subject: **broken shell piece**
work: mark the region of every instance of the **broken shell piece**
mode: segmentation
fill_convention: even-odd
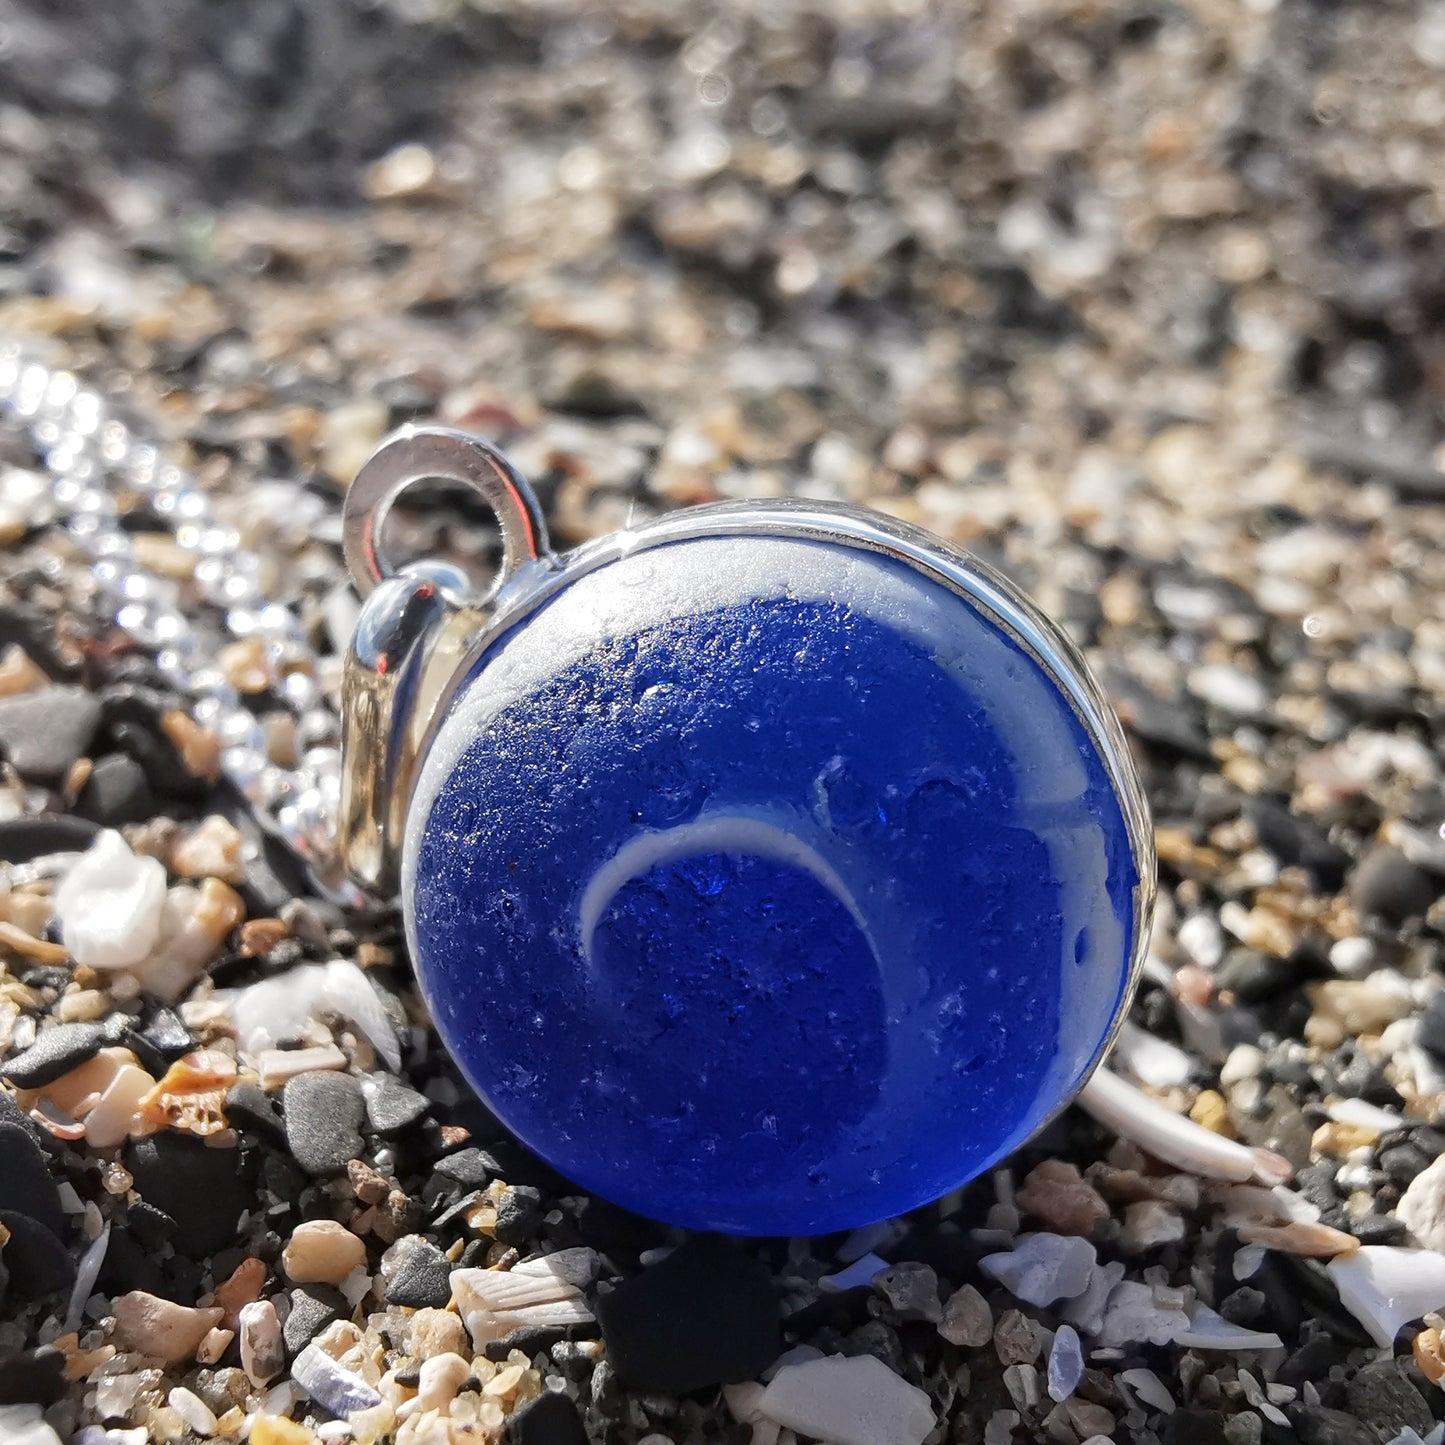
[[[1163,1161],[1197,1174],[1241,1182],[1252,1179],[1272,1184],[1284,1182],[1293,1168],[1281,1155],[1249,1147],[1212,1132],[1169,1110],[1106,1068],[1095,1071],[1078,1098],[1081,1106],[1101,1123]]]
[[[842,1445],[919,1445],[937,1424],[926,1392],[908,1383],[875,1356],[865,1354],[853,1357],[831,1356],[783,1368],[768,1385],[758,1406],[764,1415],[781,1425],[813,1439],[824,1439]]]
[[[1277,1333],[1257,1331],[1233,1324],[1204,1305],[1196,1303],[1190,1310],[1188,1327],[1173,1336],[1173,1343],[1191,1348],[1217,1350],[1255,1350],[1282,1348],[1283,1342]]]
[[[139,1102],[138,1112],[142,1120],[158,1128],[169,1126],[203,1136],[220,1132],[228,1126],[224,1111],[225,1095],[236,1080],[237,1071],[234,1059],[217,1051],[198,1050],[186,1055],[171,1066],[163,1077]]]
[[[128,969],[142,963],[153,949],[160,934],[162,911],[166,896],[165,867],[157,860],[135,855],[118,832],[108,830],[102,832],[64,875],[53,895],[54,914],[67,949],[76,962],[99,970]]]
[[[450,1278],[459,1311],[477,1350],[523,1326],[555,1326],[590,1322],[595,1317],[581,1290],[596,1276],[598,1257],[590,1248],[578,1247],[515,1266],[511,1271],[471,1268],[453,1271]]]
[[[137,1121],[141,1103],[154,1088],[155,1080],[139,1067],[123,1066],[85,1117],[85,1136],[94,1148],[109,1148],[121,1144],[131,1132],[133,1122]]]
[[[1334,1258],[1327,1267],[1345,1307],[1361,1321],[1379,1346],[1389,1348],[1402,1326],[1428,1313],[1445,1307],[1445,1255],[1433,1250],[1380,1245],[1364,1246],[1350,1255]]]
[[[1353,1236],[1320,1223],[1295,1222],[1279,1226],[1251,1225],[1239,1228],[1239,1238],[1246,1245],[1257,1245],[1304,1257],[1327,1258],[1353,1253],[1360,1248],[1360,1242]]]
[[[1039,1306],[1049,1305],[1060,1299],[1072,1299],[1084,1292],[1094,1271],[1097,1255],[1093,1244],[1076,1236],[1039,1233],[1020,1237],[1013,1251],[987,1255],[980,1262],[980,1268],[1021,1300]]]

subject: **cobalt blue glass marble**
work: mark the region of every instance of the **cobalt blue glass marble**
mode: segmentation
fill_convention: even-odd
[[[776,1236],[838,1230],[896,1215],[946,1193],[1012,1151],[1073,1096],[1103,1053],[1127,1002],[1147,915],[1150,859],[1137,785],[1113,719],[1071,647],[1013,588],[930,537],[847,509],[732,507],[680,514],[514,579],[465,663],[421,763],[405,824],[401,883],[413,955],[438,1031],[485,1102],[519,1138],[580,1186],[635,1211],[691,1227]]]

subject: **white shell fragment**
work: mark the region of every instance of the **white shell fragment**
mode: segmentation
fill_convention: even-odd
[[[1395,1212],[1420,1245],[1435,1251],[1445,1251],[1445,1155],[1442,1155],[1412,1180],[1398,1203]]]
[[[1382,1246],[1364,1246],[1352,1254],[1338,1257],[1326,1265],[1345,1307],[1364,1324],[1376,1343],[1383,1348],[1390,1348],[1400,1328],[1428,1312],[1445,1308],[1445,1255],[1435,1250]]]
[[[841,1292],[868,1285],[874,1277],[889,1269],[889,1263],[875,1254],[868,1253],[843,1270],[820,1279],[819,1284],[822,1289],[832,1292]]]
[[[157,859],[135,855],[118,832],[107,830],[100,833],[87,851],[80,855],[57,886],[53,896],[54,915],[66,948],[78,964],[101,970],[130,969],[143,963],[157,943],[167,888],[165,868]]]
[[[478,1351],[490,1340],[499,1339],[521,1326],[558,1326],[591,1321],[595,1317],[582,1292],[597,1274],[598,1256],[590,1248],[578,1247],[515,1266],[509,1271],[475,1268],[452,1271],[450,1282],[460,1313]]]
[[[381,1395],[360,1376],[342,1366],[316,1344],[306,1346],[296,1358],[291,1369],[291,1379],[301,1386],[313,1400],[338,1418],[345,1418],[354,1412],[370,1408],[381,1403]]]
[[[1088,1287],[1097,1259],[1094,1246],[1082,1238],[1047,1233],[1021,1236],[1013,1251],[987,1255],[980,1262],[980,1268],[1021,1300],[1039,1306],[1049,1305],[1060,1299],[1074,1299]]]
[[[937,1424],[926,1393],[902,1379],[872,1354],[853,1357],[832,1356],[783,1368],[766,1388],[758,1407],[766,1417],[804,1436],[845,1445],[919,1445]]]
[[[394,1028],[378,996],[360,968],[348,960],[337,959],[321,965],[303,965],[240,990],[216,995],[228,1003],[242,1048],[253,1054],[299,1036],[313,1013],[325,1007],[351,1021],[366,1036],[393,1071],[400,1068],[401,1056]]]
[[[1184,1116],[1175,1114],[1108,1069],[1102,1067],[1094,1072],[1077,1100],[1098,1121],[1162,1161],[1196,1174],[1241,1182],[1252,1179],[1271,1184],[1281,1183],[1292,1172],[1287,1160],[1268,1151],[1251,1148],[1205,1129]]]
[[[1261,1332],[1232,1324],[1208,1307],[1197,1303],[1190,1309],[1188,1327],[1173,1336],[1173,1343],[1190,1348],[1216,1350],[1257,1350],[1283,1348],[1281,1337],[1272,1332]]]

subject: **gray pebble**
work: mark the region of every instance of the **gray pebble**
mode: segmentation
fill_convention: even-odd
[[[55,686],[0,700],[0,751],[23,777],[44,782],[59,782],[73,764],[86,753],[97,731],[102,711],[101,703],[91,692],[79,687]]]
[[[34,1089],[53,1082],[95,1056],[106,1041],[105,1028],[98,1023],[62,1023],[40,1031],[30,1048],[0,1064],[0,1076],[19,1088]]]
[[[310,1174],[320,1176],[337,1173],[364,1150],[359,1130],[365,1110],[359,1081],[350,1075],[325,1071],[314,1071],[298,1075],[287,1081],[283,1093],[283,1108],[287,1141],[295,1161]]]

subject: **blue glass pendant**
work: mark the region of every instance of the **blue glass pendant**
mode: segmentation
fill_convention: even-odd
[[[1122,1015],[1143,949],[1154,868],[1143,800],[1113,716],[1071,645],[1011,585],[929,535],[867,512],[810,503],[696,508],[552,558],[526,486],[495,452],[472,439],[430,428],[394,437],[359,476],[348,503],[352,568],[373,590],[348,665],[348,820],[363,877],[399,852],[401,893],[416,971],[442,1038],[483,1099],[521,1140],[582,1187],[638,1212],[694,1227],[763,1235],[829,1232],[896,1215],[949,1192],[1015,1148],[1072,1098],[1101,1057]],[[499,509],[508,555],[500,590],[480,600],[435,568],[389,579],[373,540],[385,507],[407,481],[440,474],[472,481]]]

